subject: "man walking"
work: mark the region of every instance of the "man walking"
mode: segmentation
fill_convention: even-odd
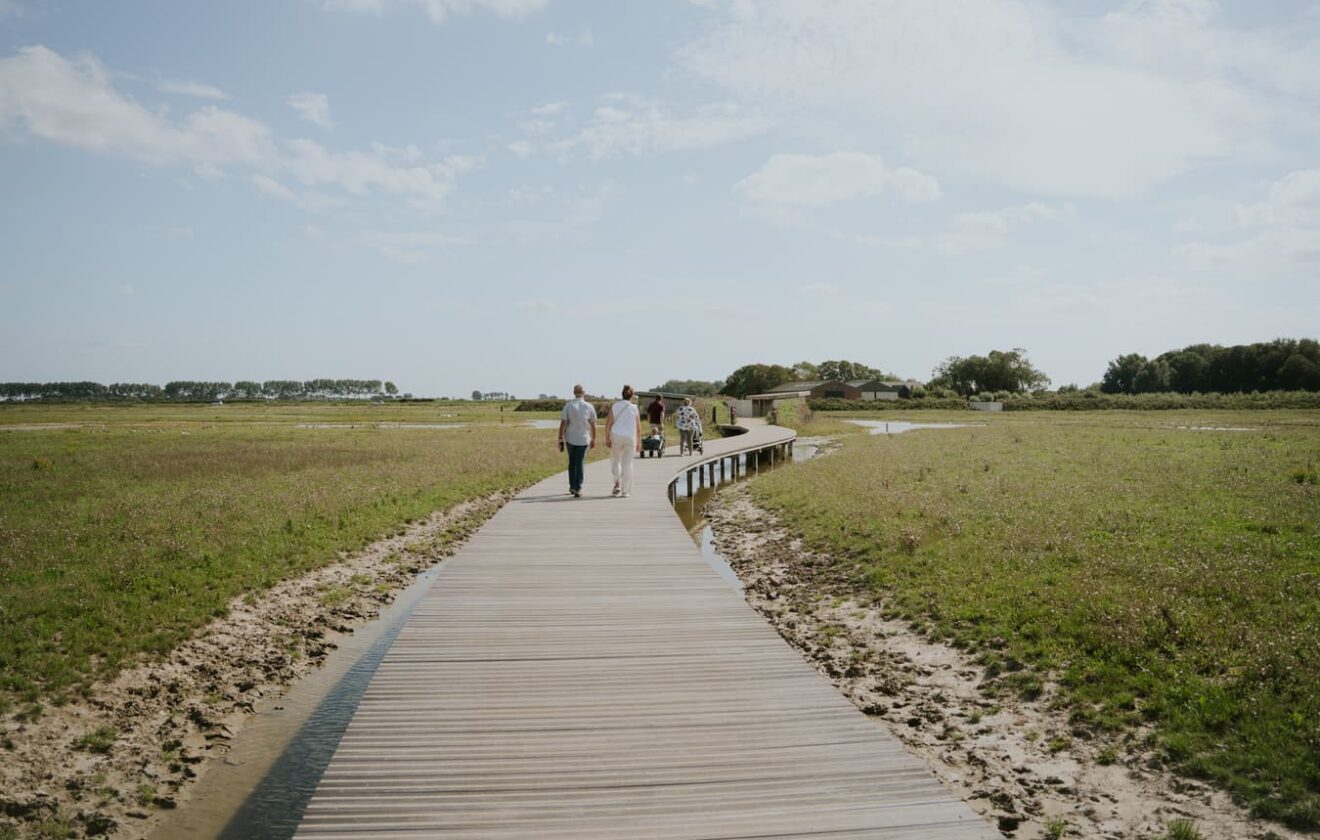
[[[652,403],[647,406],[647,413],[650,424],[650,431],[653,436],[658,435],[663,433],[663,426],[666,409],[663,398],[660,394],[656,394]]]
[[[584,478],[584,459],[589,448],[594,448],[596,443],[596,408],[584,399],[584,387],[578,383],[573,389],[574,399],[566,403],[561,412],[561,421],[559,425],[558,442],[561,452],[567,447],[569,464],[568,472],[570,492],[574,497],[580,497]]]

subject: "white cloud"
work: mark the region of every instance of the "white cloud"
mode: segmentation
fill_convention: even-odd
[[[518,126],[524,133],[534,135],[546,135],[553,131],[556,125],[554,121],[539,119],[521,121]]]
[[[314,191],[322,187],[360,196],[372,193],[402,197],[415,207],[435,207],[452,191],[456,178],[479,164],[477,158],[455,155],[428,162],[416,147],[395,148],[374,143],[369,151],[333,151],[310,139],[279,140],[264,123],[234,112],[207,105],[175,120],[166,109],[149,109],[115,89],[105,68],[91,55],[71,61],[44,47],[34,45],[0,61],[0,130],[26,131],[28,135],[57,145],[135,160],[155,166],[186,166],[203,178],[218,178],[234,172],[247,176],[261,192],[316,210],[335,205],[336,199]],[[290,178],[312,191],[298,195],[285,181]]]
[[[1263,201],[1248,205],[1238,205],[1237,210],[1239,221],[1245,226],[1264,226],[1276,224],[1308,224],[1320,226],[1320,169],[1293,171],[1274,183]]]
[[[535,116],[544,117],[557,115],[563,112],[567,108],[567,103],[562,101],[552,101],[534,107],[530,109],[530,113]]]
[[[961,213],[956,215],[948,232],[936,238],[935,245],[945,253],[958,254],[973,250],[996,247],[1004,242],[1012,229],[1043,221],[1055,221],[1072,217],[1076,211],[1072,204],[1066,204],[1055,206],[1039,202],[1031,202],[1026,204],[1002,208],[997,210]]]
[[[359,243],[376,250],[389,259],[405,264],[415,264],[428,259],[435,250],[469,243],[463,238],[427,231],[396,232],[382,231],[365,231],[359,238]]]
[[[506,148],[516,156],[521,159],[527,159],[536,153],[537,148],[533,143],[524,140],[520,140],[506,144]]]
[[[583,150],[592,157],[598,158],[622,154],[638,156],[649,153],[683,151],[716,147],[748,138],[764,132],[769,126],[769,122],[730,103],[711,104],[699,108],[691,116],[677,116],[653,101],[626,95],[614,95],[606,98],[612,103],[595,109],[590,123],[575,136],[551,144],[551,148],[562,153]]]
[[[223,91],[216,87],[192,81],[174,80],[163,80],[156,85],[161,92],[207,99],[225,100],[230,97]]]
[[[1252,56],[1215,65],[1204,56],[1233,53],[1235,35],[1219,25],[1215,6],[1182,0],[1128,3],[1121,19],[1100,23],[1072,8],[1023,0],[988,3],[932,3],[927,0],[765,0],[753,4],[729,0],[712,8],[718,15],[707,33],[681,50],[680,63],[698,76],[721,85],[735,101],[796,126],[831,124],[883,140],[880,144],[902,149],[916,165],[950,176],[967,175],[1042,195],[1133,196],[1199,166],[1260,148],[1269,128],[1284,121],[1312,124],[1308,109],[1283,93],[1320,83],[1320,51],[1290,46],[1261,33],[1247,38]],[[1205,40],[1223,45],[1213,51],[1197,45]],[[1122,23],[1124,38],[1110,37]],[[1278,54],[1283,70],[1269,63]]]
[[[15,56],[0,60],[0,126],[20,124],[32,135],[55,144],[162,165],[181,164],[199,167],[221,167],[232,164],[253,165],[271,159],[275,148],[268,129],[256,120],[210,106],[198,109],[181,121],[173,121],[162,111],[150,111],[114,89],[100,63],[88,55],[71,62],[43,46],[23,47]]]
[[[442,23],[454,15],[465,15],[479,9],[488,11],[502,18],[519,20],[547,6],[547,0],[324,0],[324,8],[380,14],[393,7],[406,6],[420,7],[434,23]]]
[[[819,208],[846,201],[893,193],[910,202],[934,201],[941,196],[940,186],[935,178],[907,167],[890,168],[877,156],[854,152],[836,152],[824,155],[776,154],[758,171],[736,183],[733,191],[749,202],[774,207]]]
[[[268,196],[282,200],[291,201],[297,201],[297,195],[289,188],[272,177],[262,174],[251,175],[250,179],[260,192]]]
[[[287,155],[282,167],[305,185],[311,187],[333,185],[359,196],[373,191],[405,196],[421,204],[435,204],[446,197],[452,189],[456,176],[471,169],[475,164],[472,158],[453,156],[437,163],[406,166],[395,165],[378,155],[355,151],[345,152],[330,151],[316,142],[308,139],[285,140]]]
[[[1239,225],[1247,231],[1247,235],[1219,242],[1202,240],[1183,243],[1175,248],[1175,252],[1192,270],[1209,271],[1251,266],[1265,274],[1283,273],[1300,268],[1313,272],[1320,263],[1320,169],[1292,171],[1269,186],[1263,201],[1236,207]]]
[[[312,239],[321,240],[327,239],[328,235],[324,229],[316,225],[306,224],[302,227],[305,235]]]
[[[555,46],[573,45],[586,48],[592,47],[594,43],[594,37],[590,28],[584,27],[579,32],[577,36],[562,35],[552,31],[547,33],[545,41],[548,45]]]
[[[329,110],[328,97],[324,94],[309,92],[301,92],[289,96],[286,102],[302,119],[326,129],[332,129],[334,124],[330,117]]]
[[[550,185],[527,185],[509,189],[508,196],[513,203],[520,204],[533,204],[539,202],[553,194],[554,190]]]

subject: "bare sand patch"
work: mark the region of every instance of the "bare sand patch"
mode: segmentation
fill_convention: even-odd
[[[883,604],[859,602],[829,558],[808,552],[774,515],[754,505],[744,486],[723,490],[707,508],[717,550],[742,579],[746,600],[861,710],[885,723],[910,750],[926,758],[938,777],[1012,838],[1059,837],[1117,840],[1164,837],[1171,820],[1190,819],[1207,840],[1301,840],[1305,835],[1253,818],[1227,794],[1206,784],[1172,775],[1145,742],[1144,733],[1108,740],[1073,730],[1066,712],[1055,705],[1056,687],[1046,679],[1044,692],[1036,701],[982,692],[985,672],[967,652],[925,638],[904,622],[883,617]],[[1064,834],[1050,834],[1064,823]]]

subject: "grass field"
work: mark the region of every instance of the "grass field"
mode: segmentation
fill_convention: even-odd
[[[890,437],[847,433],[843,417],[831,415],[800,427],[804,433],[844,433],[845,449],[837,455],[764,476],[751,486],[756,497],[805,537],[809,545],[837,557],[844,587],[883,597],[885,609],[922,625],[934,635],[977,651],[999,690],[1037,694],[1045,676],[1056,678],[1080,739],[1102,731],[1132,735],[1149,725],[1169,762],[1185,773],[1214,780],[1248,802],[1255,812],[1307,830],[1320,829],[1320,414],[1312,412],[989,415],[904,413],[893,420],[988,423],[984,428],[912,432]],[[1216,431],[1193,427],[1247,428],[1251,431]]]
[[[512,404],[438,403],[370,405],[296,404],[232,404],[227,406],[101,405],[0,406],[0,706],[22,714],[44,702],[61,702],[80,688],[144,654],[165,652],[224,609],[232,598],[335,560],[339,551],[357,548],[437,509],[537,479],[565,467],[552,431],[529,428],[528,420],[554,417],[512,413]]]

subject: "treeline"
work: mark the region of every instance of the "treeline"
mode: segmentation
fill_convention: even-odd
[[[1171,392],[1140,394],[1108,394],[1093,389],[1021,394],[986,394],[981,397],[1001,402],[1004,411],[1084,411],[1129,410],[1145,411],[1162,410],[1233,410],[1320,409],[1320,391],[1281,391],[1238,393],[1207,393],[1185,394]],[[967,409],[969,403],[983,400],[927,394],[909,399],[878,401],[860,401],[836,399],[808,399],[808,407],[814,411],[855,411],[888,412],[903,410]]]
[[[1275,341],[1225,347],[1217,345],[1199,344],[1164,353],[1150,360],[1139,354],[1122,355],[1110,362],[1100,385],[1100,391],[1109,394],[1141,394],[1171,392],[1185,394],[1215,392],[1238,393],[1281,391],[1320,391],[1320,342],[1310,339],[1279,339]]]
[[[546,398],[548,399],[524,400],[517,405],[514,410],[518,412],[558,412],[562,410],[567,400],[558,398]],[[606,417],[613,402],[605,398],[588,396],[584,398],[595,408],[598,419]]]
[[[186,402],[248,399],[305,400],[340,398],[348,399],[398,395],[398,388],[391,381],[350,379],[314,379],[305,381],[286,380],[221,382],[217,381],[170,381],[163,386],[147,383],[115,383],[108,385],[94,382],[0,383],[0,400],[15,401],[45,400],[50,401],[177,401]]]
[[[741,399],[753,394],[763,393],[774,387],[793,381],[840,381],[884,379],[900,379],[893,373],[886,374],[879,368],[848,360],[828,360],[818,363],[802,361],[790,366],[758,363],[745,365],[732,372],[723,383],[721,393]]]

